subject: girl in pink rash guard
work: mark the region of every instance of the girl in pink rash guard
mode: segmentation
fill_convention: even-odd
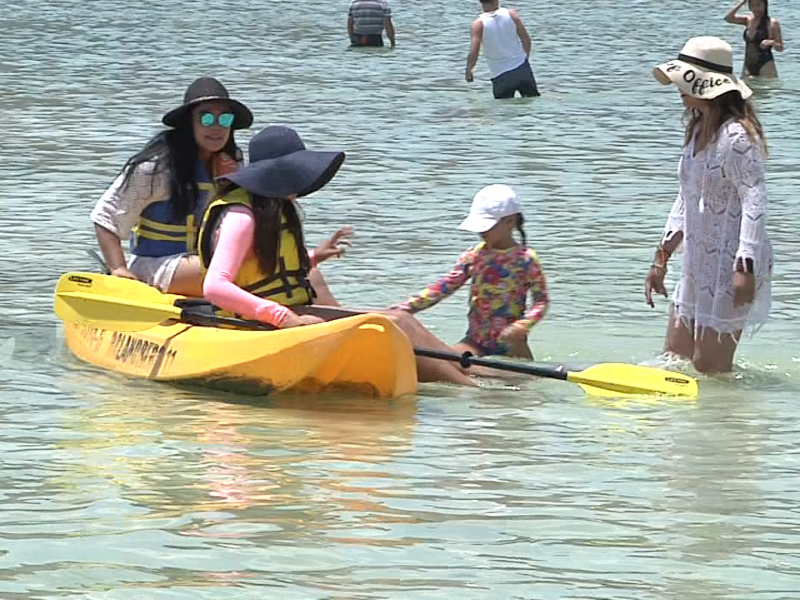
[[[204,297],[222,309],[281,328],[311,325],[330,319],[365,312],[340,308],[336,316],[323,306],[304,306],[314,303],[315,292],[308,278],[313,262],[340,255],[348,244],[349,228],[342,229],[310,255],[306,248],[297,206],[297,200],[318,191],[334,177],[344,160],[344,152],[308,150],[297,132],[287,127],[271,126],[252,137],[249,144],[250,165],[219,179],[228,182],[206,210],[200,230],[198,249],[201,265],[207,270],[204,286]],[[475,385],[464,367],[438,359],[418,356],[416,360],[418,381],[441,381],[465,385]],[[408,338],[411,345],[442,352],[454,351],[425,328],[412,316],[404,312],[390,311],[384,313]]]
[[[257,147],[277,151],[280,144],[297,146],[296,152],[281,156],[263,158],[251,155],[251,166],[222,177],[221,193],[206,210],[200,230],[198,249],[202,265],[207,271],[204,281],[204,297],[224,310],[282,328],[322,322],[317,316],[297,315],[290,307],[313,303],[316,294],[307,276],[311,269],[328,258],[341,256],[350,244],[351,227],[342,228],[315,250],[306,251],[296,198],[310,194],[324,186],[338,170],[344,160],[344,152],[323,152],[306,150],[296,133],[286,127],[270,127],[258,134]],[[267,144],[258,144],[262,137]]]

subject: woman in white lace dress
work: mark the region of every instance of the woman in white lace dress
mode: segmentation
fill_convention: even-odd
[[[674,292],[666,344],[667,351],[692,360],[696,370],[706,373],[731,372],[735,351],[743,330],[755,330],[765,321],[769,313],[771,293],[770,284],[773,261],[772,248],[766,233],[767,198],[763,163],[767,145],[761,126],[749,99],[752,91],[733,75],[733,59],[730,45],[715,37],[699,37],[688,40],[676,60],[657,66],[653,73],[662,84],[675,84],[681,93],[687,120],[684,150],[679,166],[679,192],[667,221],[663,237],[646,280],[646,301],[653,307],[653,292],[667,296],[664,281],[669,257],[683,245],[684,259],[681,278]]]

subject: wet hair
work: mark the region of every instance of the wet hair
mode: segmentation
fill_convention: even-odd
[[[708,143],[715,141],[722,125],[731,118],[736,119],[746,130],[753,143],[760,143],[765,157],[768,151],[766,138],[752,102],[744,99],[738,91],[734,90],[721,95],[708,102],[708,107],[705,115],[697,109],[687,109],[685,116],[686,123],[684,144],[688,145],[695,133],[701,134]]]
[[[255,228],[253,244],[254,253],[263,272],[269,276],[277,270],[280,253],[280,249],[282,222],[282,215],[286,221],[285,227],[294,235],[298,248],[301,270],[307,273],[312,268],[305,245],[303,235],[301,219],[295,202],[287,199],[268,197],[250,194],[255,221]]]
[[[167,170],[170,188],[172,219],[175,223],[183,222],[189,214],[195,212],[199,192],[196,177],[196,163],[199,149],[195,140],[192,124],[192,111],[187,111],[180,123],[176,128],[160,132],[149,141],[143,149],[130,158],[122,168],[124,175],[122,186],[123,191],[129,184],[133,173],[143,163],[155,161],[156,165],[152,172],[151,191],[157,175]],[[242,153],[236,144],[233,130],[231,130],[226,144],[222,151],[238,161],[242,160]]]
[[[522,213],[517,213],[516,217],[517,217],[515,226],[517,230],[520,234],[523,246],[527,247],[527,241],[525,232],[523,227],[524,223],[524,217]]]

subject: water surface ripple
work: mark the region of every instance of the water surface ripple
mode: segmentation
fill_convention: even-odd
[[[476,391],[428,384],[417,397],[384,404],[348,396],[254,398],[131,380],[82,364],[67,352],[52,306],[53,285],[63,271],[94,268],[84,251],[95,243],[87,214],[126,158],[141,147],[195,76],[215,75],[254,110],[256,125],[240,142],[266,124],[293,124],[313,147],[344,148],[349,156],[341,173],[326,189],[303,202],[309,239],[315,244],[341,224],[354,224],[357,244],[347,258],[323,267],[335,293],[349,304],[385,307],[446,271],[474,238],[456,229],[477,189],[495,181],[513,185],[523,198],[529,239],[542,258],[551,285],[552,311],[530,338],[538,359],[586,364],[614,360],[655,363],[663,338],[667,306],[648,309],[642,299],[643,278],[675,191],[681,132],[678,94],[650,79],[651,65],[675,54],[689,35],[720,34],[742,55],[741,30],[722,22],[727,5],[707,0],[669,5],[653,0],[539,3],[519,8],[534,37],[533,63],[543,96],[533,101],[494,102],[484,62],[472,87],[461,82],[470,24],[478,5],[394,0],[397,51],[348,51],[344,31],[347,0],[322,3],[147,2],[9,3],[0,44],[4,155],[0,164],[0,416],[3,434],[0,438],[0,598],[160,598],[582,598],[774,600],[800,597],[798,461],[798,253],[797,248],[798,64],[791,40],[800,15],[797,6],[777,2],[772,11],[784,24],[788,51],[778,56],[779,82],[756,84],[756,101],[769,137],[770,229],[777,257],[773,318],[753,340],[745,340],[734,376],[703,381],[700,401],[611,402],[592,399],[570,384],[542,380],[511,387],[492,381]],[[456,341],[464,330],[465,291],[421,316],[445,340]]]

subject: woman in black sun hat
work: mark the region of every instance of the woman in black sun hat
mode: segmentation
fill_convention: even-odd
[[[201,77],[193,82],[185,92],[183,104],[165,113],[161,122],[170,128],[159,133],[126,162],[117,178],[99,200],[91,215],[101,250],[112,275],[141,280],[165,292],[195,296],[202,296],[202,274],[199,261],[194,253],[199,223],[208,202],[217,193],[213,178],[239,170],[243,154],[235,143],[234,130],[249,128],[254,118],[245,105],[231,97],[222,83],[212,77]],[[120,240],[130,236],[131,259],[126,262]]]

